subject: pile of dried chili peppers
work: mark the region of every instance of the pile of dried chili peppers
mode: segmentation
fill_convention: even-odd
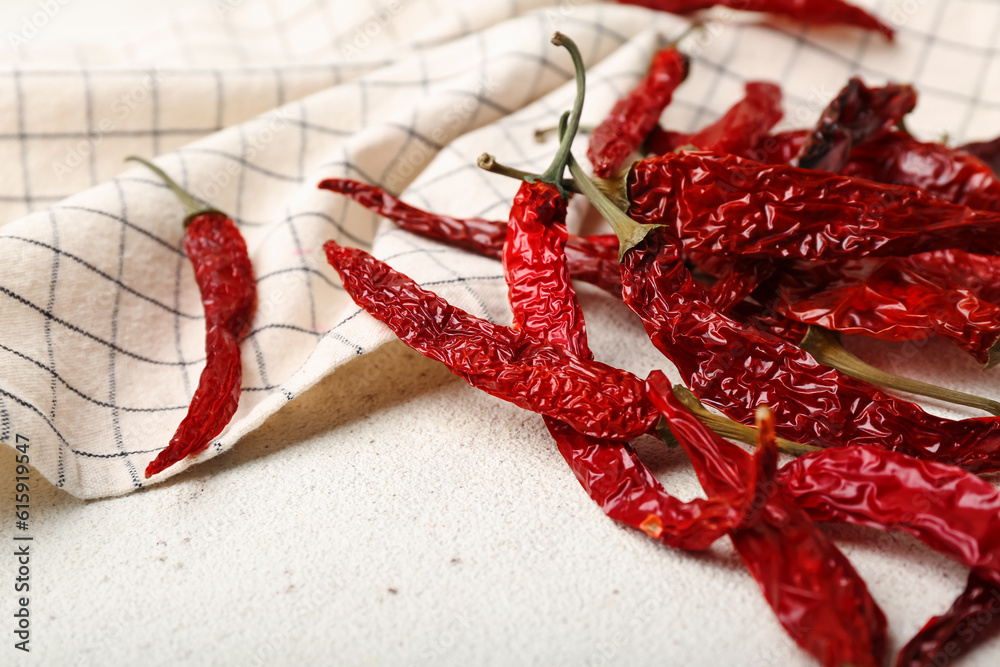
[[[606,514],[671,547],[701,551],[727,535],[789,636],[824,665],[882,666],[887,658],[887,620],[860,576],[815,522],[841,522],[907,533],[970,568],[966,590],[901,649],[896,665],[942,664],[972,647],[999,615],[985,612],[1000,593],[1000,491],[974,474],[1000,470],[1000,403],[886,373],[859,361],[838,344],[841,332],[903,342],[940,335],[989,368],[1000,363],[1000,139],[955,148],[920,141],[906,130],[904,118],[917,105],[917,92],[908,85],[873,87],[853,78],[822,113],[815,127],[774,133],[782,114],[782,89],[769,82],[748,82],[744,97],[716,122],[691,134],[658,126],[662,113],[689,74],[690,62],[675,43],[656,53],[647,75],[591,134],[588,155],[596,176],[588,175],[570,153],[585,99],[584,64],[573,41],[558,33],[552,42],[569,50],[577,72],[575,107],[559,120],[560,146],[548,170],[539,175],[510,170],[484,154],[480,167],[522,180],[507,221],[453,218],[419,210],[370,185],[342,179],[322,181],[320,187],[350,197],[406,230],[502,260],[514,325],[501,327],[460,310],[365,252],[328,242],[325,253],[352,299],[412,348],[442,363],[473,386],[541,415],[557,447],[584,489]],[[185,241],[205,306],[207,362],[187,416],[145,473],[150,476],[207,447],[233,416],[239,400],[241,368],[238,338],[252,320],[255,304],[254,280],[246,246],[233,222],[219,211],[202,209],[159,169],[149,163],[187,207]],[[651,342],[678,370],[686,386],[671,387],[659,370],[644,380],[594,359],[572,279],[589,282],[620,298],[641,321]],[[811,23],[851,25],[892,35],[890,27],[841,0],[739,0],[729,1],[627,0],[680,14],[719,5],[783,15]],[[684,448],[707,497],[683,502],[667,492],[629,444],[630,440],[647,433]],[[567,203],[573,192],[585,195],[615,233],[579,238],[566,229]],[[984,410],[993,416],[959,420],[939,419],[885,387]],[[779,469],[779,450],[796,457]],[[753,444],[751,453],[730,440]]]
[[[1000,362],[1000,274],[1000,262],[983,249],[1000,248],[1000,180],[989,161],[998,152],[992,142],[956,149],[915,139],[902,122],[918,101],[914,88],[894,84],[873,88],[853,78],[809,130],[772,133],[782,116],[780,87],[766,82],[748,82],[745,97],[717,122],[692,134],[659,127],[660,116],[689,72],[688,60],[674,44],[657,53],[645,78],[592,133],[588,155],[598,177],[590,177],[570,154],[584,99],[584,69],[573,41],[559,34],[552,41],[569,49],[577,69],[577,102],[560,120],[561,145],[547,172],[537,175],[506,168],[485,154],[480,167],[522,180],[507,221],[451,218],[416,209],[374,186],[343,179],[325,180],[320,187],[349,197],[409,231],[502,260],[514,325],[505,328],[467,314],[365,252],[327,242],[326,255],[355,303],[390,327],[406,345],[442,363],[473,386],[539,414],[582,487],[609,515],[674,548],[701,550],[727,535],[791,638],[824,665],[883,665],[887,651],[887,620],[856,570],[815,522],[842,522],[908,533],[971,569],[966,590],[901,649],[897,665],[924,665],[971,648],[969,625],[1000,591],[1000,491],[973,473],[1000,470],[1000,403],[887,374],[860,362],[839,345],[838,333],[857,333],[893,341],[942,336],[988,367]],[[572,279],[590,282],[618,297],[640,318],[651,341],[676,366],[686,386],[672,387],[658,370],[644,380],[593,359]],[[669,495],[628,443],[645,432],[680,444],[689,456],[707,497],[686,502]],[[567,201],[573,192],[584,194],[615,233],[580,238],[566,232]],[[889,387],[982,409],[995,415],[954,421],[934,416],[883,389]],[[880,29],[860,14],[831,13],[818,22],[840,21]],[[697,9],[715,3],[641,3]],[[796,457],[779,469],[778,449]],[[770,11],[804,3],[762,3]],[[756,445],[751,453],[728,439]],[[636,150],[648,157],[628,164]],[[817,3],[841,11],[844,3]]]

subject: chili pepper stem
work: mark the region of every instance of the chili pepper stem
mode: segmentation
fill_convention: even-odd
[[[558,132],[558,126],[550,126],[548,127],[535,129],[534,136],[536,143],[544,143],[551,134]],[[589,134],[593,132],[596,126],[588,125],[580,125],[577,130],[578,134]]]
[[[565,132],[560,133],[560,146],[549,167],[538,179],[557,188],[561,197],[568,198],[567,194],[561,183],[569,156],[572,143],[578,130],[585,97],[585,68],[581,54],[574,41],[562,33],[556,32],[551,41],[554,45],[566,48],[573,60],[576,83],[576,95]],[[565,121],[565,117],[560,122],[560,129]]]
[[[213,208],[203,206],[189,193],[180,186],[168,175],[164,171],[154,164],[138,156],[127,156],[124,161],[132,161],[140,163],[158,175],[179,200],[185,210],[186,214],[183,224],[185,228],[196,217],[208,213],[222,213]]]
[[[810,326],[799,347],[808,352],[821,364],[834,368],[852,377],[874,384],[914,394],[982,410],[996,416],[1000,416],[1000,402],[918,381],[885,372],[866,363],[844,349],[835,333],[821,327]],[[994,362],[994,352],[999,351],[996,346],[991,351],[990,361]]]
[[[650,225],[637,223],[628,217],[615,203],[611,201],[585,173],[579,164],[571,154],[569,164],[571,173],[582,192],[606,219],[619,239],[619,261],[624,257],[625,253],[641,243],[650,232],[664,225]]]
[[[756,446],[758,442],[758,429],[740,423],[723,416],[708,411],[695,395],[687,388],[682,385],[674,385],[673,392],[678,400],[682,403],[703,423],[710,428],[720,436],[733,439],[751,445]],[[780,438],[776,438],[776,443],[779,450],[787,454],[798,456],[822,449],[822,448]]]
[[[484,152],[477,160],[477,165],[484,170],[514,179],[529,182],[536,182],[541,180],[541,175],[507,166],[496,161],[495,156]],[[581,192],[573,179],[562,179],[559,184],[567,191],[577,193]]]

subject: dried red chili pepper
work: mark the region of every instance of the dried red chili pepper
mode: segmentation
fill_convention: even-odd
[[[821,260],[911,254],[952,247],[973,252],[1000,247],[1000,215],[940,201],[916,189],[882,184],[790,166],[766,165],[734,156],[697,152],[682,152],[644,159],[634,164],[627,176],[628,214],[637,221],[650,224],[669,223],[673,234],[683,242],[685,250],[715,255],[732,261],[752,258]],[[619,183],[603,182],[612,192],[612,199],[623,198]]]
[[[776,461],[774,417],[764,408],[758,415],[758,459],[755,467],[749,454],[734,446],[692,457],[700,481],[708,494],[717,494],[728,488],[745,485],[757,466],[756,512],[749,513],[744,524],[730,531],[730,536],[745,565],[753,575],[779,620],[793,639],[825,666],[858,665],[880,666],[886,649],[886,619],[861,578],[838,548],[825,537],[809,516],[772,484],[765,483],[773,478]],[[655,370],[646,382],[651,397],[676,434],[697,421],[672,394],[665,376]]]
[[[643,392],[641,384],[631,374],[594,361],[579,360],[560,349],[526,334],[476,318],[420,287],[409,278],[361,250],[341,247],[331,240],[324,245],[328,261],[339,273],[345,290],[359,306],[384,323],[408,346],[426,356],[443,363],[474,386],[521,407],[568,422],[578,431],[598,438],[629,439],[647,431],[655,425],[657,415]],[[591,401],[580,401],[580,396],[596,397]]]
[[[238,338],[251,322],[256,302],[256,286],[245,242],[233,221],[219,211],[202,207],[158,167],[140,158],[131,157],[156,173],[178,197],[186,209],[184,241],[185,252],[192,263],[205,310],[206,344],[207,359],[187,413],[168,444],[145,469],[146,478],[163,471],[175,463],[206,449],[213,438],[223,430],[236,412],[241,390],[242,368]]]
[[[1000,349],[996,349],[1000,338],[1000,306],[981,300],[968,290],[945,288],[913,268],[909,258],[892,258],[856,263],[862,266],[837,266],[833,271],[840,275],[839,279],[823,269],[811,275],[801,272],[786,276],[779,284],[774,308],[785,316],[806,323],[849,334],[857,334],[890,341],[920,340],[936,335],[950,340],[989,368],[1000,362]],[[851,275],[855,267],[862,275]]]
[[[968,577],[966,588],[948,611],[931,619],[901,650],[897,662],[897,667],[924,667],[928,665],[945,664],[965,654],[977,644],[994,635],[1000,625],[1000,575],[991,570],[973,570]]]
[[[950,642],[955,641],[955,650],[947,655],[951,659],[972,645],[974,637],[964,637],[961,624],[991,603],[1000,580],[1000,492],[986,481],[955,467],[917,460],[904,455],[875,448],[851,446],[811,453],[796,459],[779,471],[776,478],[782,490],[815,520],[841,522],[909,533],[929,546],[972,569],[967,588],[948,612],[931,620],[901,651],[899,665],[924,665]],[[983,626],[999,620],[994,612]]]
[[[809,135],[807,141],[794,164],[799,167],[838,173],[846,163],[853,147],[877,138],[894,127],[916,106],[917,95],[912,86],[892,84],[879,88],[869,88],[857,77],[851,79],[845,87],[822,113],[817,126]]]
[[[401,229],[472,251],[478,254],[499,259],[502,254],[504,240],[507,234],[507,222],[472,218],[456,218],[430,213],[407,204],[373,186],[346,179],[326,179],[319,184],[320,188],[343,194],[369,209],[391,220]],[[618,239],[611,234],[584,237],[569,235],[566,246],[567,261],[573,278],[593,284],[614,294],[620,294],[620,273],[617,262]]]
[[[684,14],[720,5],[739,10],[771,13],[785,16],[807,24],[825,25],[834,24],[851,25],[868,30],[880,32],[890,41],[894,38],[894,30],[864,10],[840,0],[618,0],[623,4],[631,4],[673,13]]]
[[[568,424],[552,417],[544,417],[545,422],[561,453],[584,488],[610,518],[640,529],[668,546],[696,550],[706,549],[729,529],[741,522],[749,505],[746,490],[735,487],[713,497],[682,502],[668,493],[628,445],[618,441],[588,437],[576,431]],[[583,315],[575,296],[562,252],[566,239],[565,220],[566,204],[553,186],[537,182],[522,184],[512,206],[504,255],[504,263],[515,327],[566,350],[569,354],[589,360],[593,355],[587,345]],[[702,438],[717,437],[702,426]]]
[[[647,74],[631,92],[615,104],[607,118],[592,131],[587,155],[599,177],[610,177],[622,166],[626,158],[640,147],[646,137],[656,125],[662,113],[671,100],[675,90],[687,76],[689,69],[689,59],[672,45],[654,54]]]
[[[991,141],[968,143],[958,148],[976,157],[991,166],[995,173],[1000,177],[1000,137]]]
[[[577,182],[619,235],[622,267],[623,298],[627,306],[639,315],[653,344],[673,362],[689,387],[703,400],[737,421],[752,423],[755,407],[767,403],[776,413],[779,433],[790,440],[816,445],[863,444],[897,450],[933,460],[956,464],[971,470],[992,470],[1000,468],[1000,423],[991,419],[947,421],[925,413],[915,404],[892,397],[867,384],[820,366],[812,357],[796,347],[730,319],[716,310],[680,260],[680,245],[662,226],[640,225],[631,220],[598,190],[574,161],[569,165]]]
[[[693,146],[700,150],[733,154],[746,157],[781,119],[783,114],[781,106],[782,94],[779,86],[766,82],[750,82],[745,85],[745,96],[725,113],[719,120],[697,132],[691,134],[666,131],[656,126],[645,140],[644,149],[648,154],[661,155],[673,151],[683,146]]]
[[[590,360],[594,357],[587,344],[584,317],[572,285],[565,252],[568,234],[565,226],[566,200],[554,185],[561,179],[584,99],[583,63],[575,44],[564,37],[559,41],[570,51],[577,69],[577,98],[559,149],[548,172],[532,182],[523,182],[512,204],[502,256],[515,328],[561,348],[575,357]],[[627,443],[581,435],[566,423],[547,416],[543,419],[558,448],[584,488],[611,518],[640,529],[669,546],[703,550],[732,527],[739,524],[750,505],[745,488],[734,485],[716,497],[684,503],[669,495]],[[704,439],[719,439],[703,425],[697,435]]]
[[[840,171],[843,175],[918,188],[928,194],[952,203],[982,210],[1000,211],[1000,182],[990,165],[964,151],[953,149],[939,143],[921,142],[905,132],[895,131],[853,149],[849,159]]]

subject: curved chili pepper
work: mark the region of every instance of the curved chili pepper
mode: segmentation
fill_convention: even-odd
[[[976,633],[965,634],[961,623],[971,618],[987,604],[998,605],[1000,580],[1000,492],[986,481],[955,467],[924,461],[876,448],[851,446],[807,454],[794,460],[778,472],[776,479],[782,490],[817,521],[834,521],[909,533],[937,551],[972,569],[967,588],[946,613],[931,620],[904,648],[897,664],[915,667],[927,664],[948,643],[954,641],[958,650],[948,654],[952,659],[972,645]],[[1000,620],[993,612],[980,627]]]
[[[886,619],[861,578],[838,548],[825,537],[808,515],[772,484],[776,462],[774,417],[764,409],[758,417],[758,447],[755,464],[745,451],[732,445],[724,449],[706,451],[692,459],[700,481],[708,494],[717,494],[728,488],[745,486],[757,468],[756,512],[749,514],[744,524],[730,531],[730,536],[745,565],[754,577],[779,620],[793,639],[825,666],[860,665],[875,667],[881,664],[886,648]],[[650,396],[675,433],[697,421],[671,393],[665,375],[655,370],[646,381]]]
[[[735,260],[739,258],[802,259],[806,260],[849,259],[865,256],[905,255],[951,247],[972,252],[1000,248],[1000,215],[943,202],[916,189],[882,184],[795,167],[766,165],[734,156],[697,152],[682,152],[644,159],[632,165],[627,181],[630,218],[649,224],[667,223],[688,251],[694,250]]]
[[[878,137],[899,123],[916,106],[917,94],[912,86],[892,84],[879,88],[869,88],[857,77],[851,79],[821,115],[818,125],[810,134],[801,152],[793,164],[800,167],[838,173],[846,163],[853,147]]]
[[[689,58],[671,46],[657,52],[654,56],[647,74],[631,92],[615,104],[607,118],[592,131],[587,155],[594,167],[595,174],[602,177],[611,177],[623,164],[626,158],[640,147],[646,137],[656,125],[664,110],[669,104],[676,89],[689,73]]]
[[[684,14],[720,5],[739,10],[758,12],[765,12],[786,16],[803,23],[821,25],[837,24],[850,25],[868,30],[880,32],[890,41],[894,38],[894,30],[864,10],[840,0],[618,0],[623,4],[631,4],[673,13]]]
[[[992,167],[976,157],[962,150],[953,149],[939,143],[921,142],[904,132],[895,131],[853,149],[849,159],[840,171],[843,175],[918,188],[928,194],[946,201],[982,210],[1000,211],[1000,183]]]
[[[735,487],[714,497],[683,502],[670,495],[627,444],[611,440],[592,438],[575,431],[569,424],[546,416],[545,422],[561,453],[586,491],[610,518],[640,529],[668,546],[693,550],[704,550],[729,529],[742,521],[750,503],[743,489]],[[594,357],[587,345],[583,314],[570,281],[563,252],[567,235],[565,227],[566,203],[552,185],[538,182],[522,184],[512,206],[503,258],[515,328],[562,348],[571,355],[589,360]],[[718,438],[702,425],[700,438]]]
[[[850,267],[836,267],[839,279],[821,270],[815,275],[796,274],[787,276],[779,283],[775,308],[783,314],[798,321],[849,334],[859,334],[890,341],[919,340],[935,335],[949,339],[989,368],[1000,361],[992,352],[1000,339],[1000,306],[981,300],[968,290],[943,287],[916,270],[909,258],[887,258],[860,263],[862,275],[853,277]]]
[[[958,148],[976,157],[991,166],[995,173],[1000,177],[1000,136],[999,138],[986,142],[980,142],[968,143]]]
[[[924,458],[959,465],[971,470],[1000,470],[1000,422],[990,418],[950,421],[927,414],[915,404],[885,394],[870,385],[821,366],[803,350],[733,320],[717,311],[681,261],[680,243],[663,228],[634,223],[592,184],[577,163],[570,162],[574,178],[621,238],[623,299],[631,310],[639,315],[652,342],[672,362],[695,394],[734,420],[751,424],[756,406],[767,403],[776,414],[779,435],[790,440],[812,445],[863,444],[906,452]]]
[[[656,126],[645,140],[645,151],[650,154],[661,155],[675,150],[683,146],[693,146],[700,150],[750,157],[749,153],[782,118],[782,95],[780,86],[766,82],[750,82],[745,85],[745,96],[725,113],[719,120],[697,132],[690,134],[666,131]]]
[[[193,266],[205,313],[207,359],[187,413],[168,444],[145,469],[146,478],[163,471],[175,463],[206,449],[213,438],[223,430],[236,412],[241,390],[242,367],[238,338],[251,322],[256,302],[256,285],[245,242],[233,221],[218,211],[203,209],[157,166],[139,158],[128,158],[142,163],[163,179],[186,207],[188,214],[185,219],[184,249]]]
[[[471,218],[461,219],[430,213],[407,204],[373,186],[346,179],[326,179],[318,187],[345,195],[370,210],[391,220],[401,229],[472,251],[478,254],[499,259],[503,251],[503,244],[507,234],[508,222]],[[573,278],[593,284],[614,294],[620,294],[620,274],[617,261],[618,240],[613,234],[582,237],[569,234],[565,250],[570,271]]]
[[[342,247],[331,240],[324,245],[329,263],[339,272],[345,290],[360,307],[385,324],[407,345],[423,355],[441,362],[473,386],[521,407],[568,422],[576,430],[593,437],[627,440],[650,430],[656,424],[657,414],[645,396],[641,383],[630,374],[598,362],[577,359],[562,350],[526,334],[476,318],[420,287],[409,278],[361,250]],[[596,397],[591,401],[581,401],[580,396]]]

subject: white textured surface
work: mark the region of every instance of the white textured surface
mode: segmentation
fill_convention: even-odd
[[[669,550],[605,518],[566,469],[538,418],[477,392],[396,342],[377,348],[385,333],[365,323],[369,354],[346,363],[252,430],[272,409],[260,410],[225,441],[239,445],[157,486],[119,498],[82,502],[32,475],[32,655],[24,656],[0,644],[0,664],[35,665],[227,664],[464,665],[811,665],[786,636],[727,543],[697,557]],[[809,31],[779,23],[780,32],[725,24],[705,48],[666,119],[681,130],[706,122],[738,97],[743,76],[768,76],[786,83],[789,124],[807,124],[856,66],[874,82],[890,75],[916,81],[924,94],[912,126],[924,135],[994,136],[1000,127],[996,50],[1000,3],[979,0],[867,2],[889,18],[911,6],[895,50],[851,30]],[[232,144],[234,127],[276,105],[275,79],[284,80],[285,101],[307,100],[310,123],[338,117],[317,111],[358,102],[349,83],[331,86],[331,70],[309,70],[316,60],[335,61],[345,53],[316,39],[330,14],[347,25],[365,18],[361,3],[235,2],[243,22],[223,34],[211,20],[177,13],[140,39],[128,28],[149,19],[128,3],[71,1],[24,54],[22,80],[53,96],[80,94],[29,72],[84,55],[112,69],[123,51],[131,55],[120,67],[161,62],[181,73],[215,67],[226,82],[225,113],[193,106],[198,118],[231,130],[207,134],[200,147]],[[445,95],[454,84],[475,91],[492,78],[460,77],[425,96],[410,56],[390,46],[390,29],[360,56],[376,64],[368,81],[403,83],[399,95],[383,94],[378,131],[345,139],[362,160],[413,181],[404,198],[451,214],[501,217],[515,184],[487,178],[470,166],[484,149],[527,169],[544,164],[552,147],[533,144],[532,129],[551,122],[572,96],[564,75],[543,60],[511,59],[496,80],[512,114],[489,126],[499,110]],[[535,39],[527,50],[552,57],[544,37],[555,26],[588,40],[594,62],[587,115],[594,121],[643,69],[655,37],[645,12],[563,3],[526,19],[527,11],[546,2],[428,2],[405,26],[422,39],[481,41],[478,32],[496,25],[499,48]],[[966,573],[910,539],[838,527],[829,531],[865,578],[890,620],[894,649],[955,598]],[[424,282],[442,281],[459,269],[465,282],[440,286],[441,293],[482,316],[506,318],[498,263],[465,258],[384,228],[373,250]],[[78,171],[80,198],[105,204],[123,152],[186,149],[195,136],[156,133],[187,118],[180,102],[216,95],[211,85],[183,95],[193,76],[174,79],[178,96],[157,115],[130,115],[134,134],[103,143],[92,171]],[[599,358],[642,374],[662,363],[624,307],[582,286],[593,346]],[[957,351],[933,342],[914,359],[891,346],[854,343],[861,356],[947,384],[998,394],[1000,375],[985,376]],[[3,222],[56,202],[24,196],[20,142],[7,136],[0,143]],[[284,205],[303,205],[306,189],[264,183],[248,191],[247,217],[281,228]],[[638,448],[670,490],[685,498],[698,493],[695,479],[683,458],[647,441]],[[391,126],[431,131],[457,117],[469,121],[454,134],[467,133],[438,154],[415,139],[384,149]],[[274,145],[283,170],[316,173],[343,145],[318,141],[308,166],[295,170],[298,143]],[[59,447],[45,427],[15,412],[8,425],[40,448]],[[340,202],[326,210],[372,239],[378,220]],[[10,333],[4,342],[46,358],[40,328]],[[32,155],[63,157],[73,138],[32,138]],[[331,370],[334,360],[324,356],[294,380],[302,390]],[[9,545],[14,499],[6,492],[0,500],[0,541]],[[139,204],[140,218],[167,228],[176,210]],[[136,82],[96,76],[90,82],[113,99]],[[997,665],[1000,642],[994,640],[962,665]],[[31,383],[0,361],[0,389],[14,391]],[[127,491],[99,475],[87,495]],[[13,454],[0,454],[0,479],[13,478]],[[10,556],[0,558],[0,590],[9,590]],[[14,21],[37,2],[4,4]],[[414,169],[392,172],[392,157],[413,158]],[[11,618],[13,597],[0,595],[0,618]],[[29,162],[37,187],[50,162]],[[45,413],[50,377],[43,374],[39,396]],[[53,269],[45,263],[28,268],[48,281]],[[234,187],[218,201],[243,206]],[[8,91],[1,123],[13,122]],[[198,305],[187,283],[181,305]],[[152,383],[147,375],[129,380],[138,390]],[[221,164],[204,159],[205,174]]]

